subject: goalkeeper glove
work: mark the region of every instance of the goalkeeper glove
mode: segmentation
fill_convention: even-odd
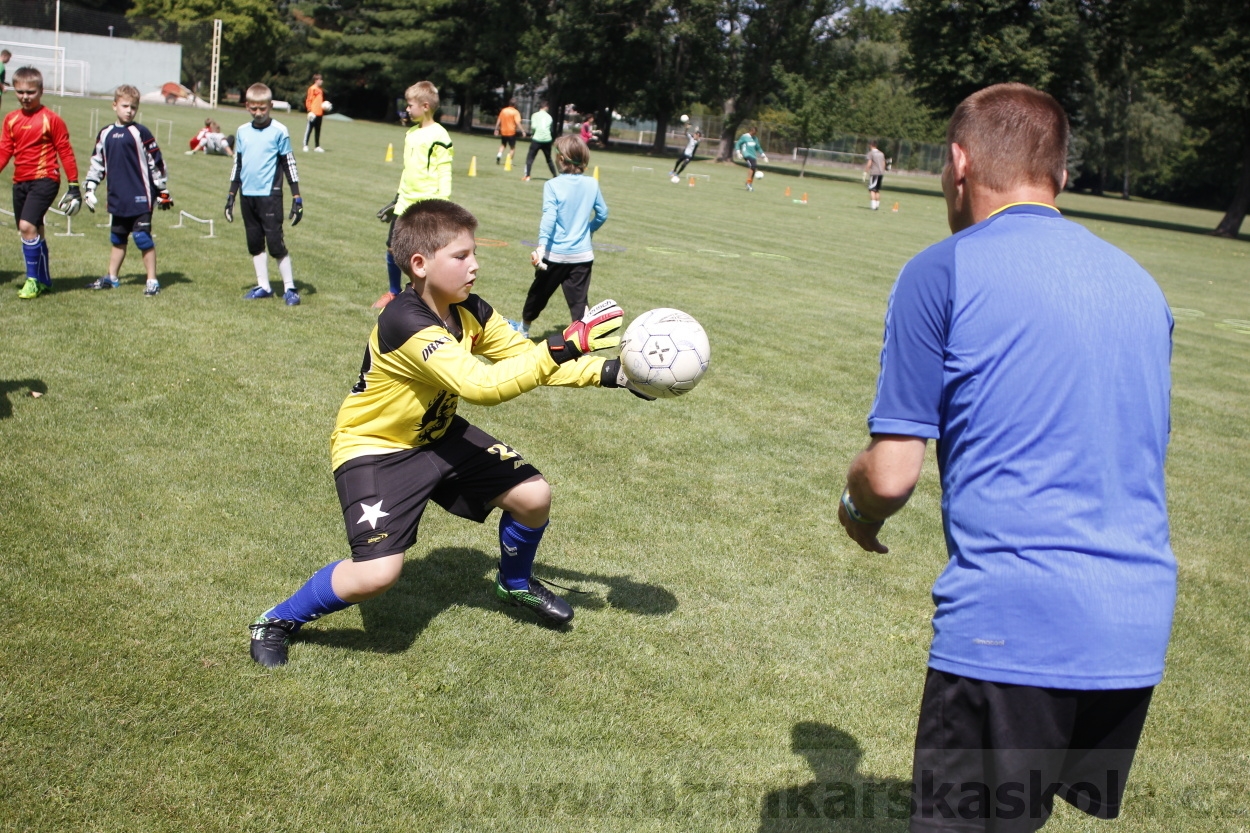
[[[227,222],[232,223],[234,219],[234,206],[236,195],[234,192],[230,192],[228,195],[224,211],[224,215]]]
[[[98,199],[95,193],[96,187],[96,183],[88,182],[85,187],[84,203],[90,212],[94,213],[98,203]]]
[[[162,189],[158,194],[157,199],[157,206],[158,210],[169,210],[175,206],[171,196],[167,190]]]
[[[302,219],[303,213],[303,207],[302,198],[298,195],[293,197],[291,207],[288,218],[291,222],[292,227],[297,226]]]
[[[81,192],[77,182],[70,182],[67,189],[58,206],[59,210],[68,216],[71,217],[78,213],[82,204]]]
[[[625,373],[619,359],[612,359],[604,362],[600,379],[602,387],[611,388],[623,388],[628,390],[637,397],[646,401],[655,401],[656,397],[643,391],[635,386]]]
[[[396,218],[395,210],[399,198],[397,194],[389,203],[377,212],[375,216],[383,223],[388,223],[393,222]]]
[[[576,359],[586,353],[617,346],[620,342],[619,332],[623,322],[623,310],[614,300],[608,299],[588,309],[580,320],[572,323],[562,333],[550,336],[548,340],[548,349],[554,361],[559,364]]]
[[[531,264],[537,269],[541,271],[546,271],[548,268],[547,264],[543,262],[542,258],[538,250],[531,251]]]

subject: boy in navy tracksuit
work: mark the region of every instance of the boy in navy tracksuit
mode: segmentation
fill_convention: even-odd
[[[120,270],[126,255],[127,239],[132,236],[142,256],[146,274],[145,296],[154,296],[161,290],[156,275],[155,245],[151,235],[152,209],[169,210],[174,204],[167,189],[167,173],[160,150],[154,137],[147,128],[134,122],[139,102],[139,91],[131,85],[121,85],[115,92],[113,108],[117,117],[116,124],[103,128],[98,134],[85,184],[85,204],[93,213],[98,202],[95,192],[100,182],[107,176],[109,180],[107,207],[111,215],[111,236],[112,250],[107,274],[88,284],[88,288],[100,290],[118,287]]]

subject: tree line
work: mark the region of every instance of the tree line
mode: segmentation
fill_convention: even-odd
[[[1073,124],[1072,186],[1093,192],[1150,197],[1225,210],[1215,234],[1236,237],[1250,203],[1250,4],[1243,0],[905,0],[894,6],[866,0],[326,0],[294,3],[257,0],[135,0],[129,13],[187,23],[219,17],[225,21],[222,73],[227,88],[264,80],[282,98],[301,102],[312,72],[320,72],[338,110],[357,117],[394,119],[396,98],[415,80],[430,79],[459,107],[460,129],[470,130],[475,115],[488,121],[518,91],[541,90],[559,120],[567,107],[590,117],[609,140],[615,113],[657,122],[655,150],[662,153],[666,128],[681,112],[710,112],[724,118],[716,156],[728,160],[734,139],[746,123],[766,121],[797,143],[816,146],[838,132],[941,142],[947,117],[961,98],[987,84],[1016,80],[1049,91],[1065,106]]]

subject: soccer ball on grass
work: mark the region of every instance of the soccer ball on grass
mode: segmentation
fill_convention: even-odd
[[[677,175],[673,175],[670,179],[671,183],[675,184],[679,183],[680,179],[681,178]]]
[[[708,368],[710,360],[710,345],[705,331],[695,319],[682,311],[670,308],[658,308],[644,313],[636,318],[625,331],[620,344],[620,361],[625,374],[637,388],[658,398],[673,398],[692,390],[698,383]]]

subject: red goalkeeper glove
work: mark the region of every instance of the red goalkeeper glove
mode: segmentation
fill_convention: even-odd
[[[588,309],[580,320],[569,325],[562,334],[549,336],[548,347],[552,357],[558,364],[575,359],[584,354],[617,346],[621,343],[619,333],[623,323],[623,309],[609,298]]]

